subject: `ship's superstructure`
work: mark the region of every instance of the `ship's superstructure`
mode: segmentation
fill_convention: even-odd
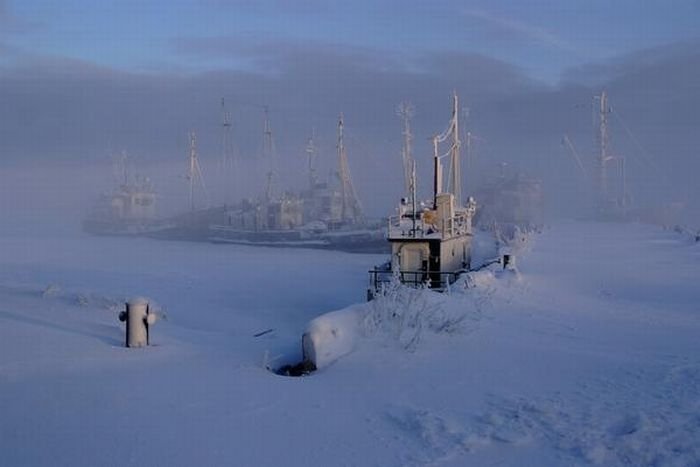
[[[458,111],[458,96],[454,94],[452,118],[446,131],[434,137],[433,172],[433,196],[431,202],[418,204],[415,162],[413,160],[409,186],[410,196],[401,200],[397,215],[389,218],[387,234],[387,239],[391,247],[391,260],[383,266],[370,271],[370,282],[369,297],[381,289],[382,284],[396,278],[408,285],[425,285],[433,289],[443,290],[461,274],[469,269],[471,258],[472,218],[476,211],[476,202],[470,196],[465,205],[459,203],[461,187],[459,180],[460,149]],[[444,159],[449,157],[447,190],[444,181]],[[452,143],[446,153],[441,155],[439,143],[448,142]]]
[[[224,220],[210,227],[210,237],[213,241],[280,246],[294,246],[359,250],[376,250],[383,237],[380,226],[369,226],[364,219],[360,202],[352,181],[344,138],[344,119],[341,113],[337,127],[337,152],[338,160],[337,183],[321,181],[317,175],[316,160],[318,156],[314,131],[305,148],[308,160],[309,187],[298,195],[288,192],[275,196],[272,187],[273,170],[267,172],[268,185],[263,196],[256,199],[246,199],[226,209]],[[269,121],[266,111],[263,148],[265,154],[275,151]]]
[[[120,182],[113,192],[102,195],[83,222],[84,229],[89,232],[99,234],[124,234],[145,232],[155,224],[157,215],[156,206],[157,198],[156,193],[149,179],[141,177],[133,176],[129,173],[126,154],[122,153],[119,163],[119,171]]]

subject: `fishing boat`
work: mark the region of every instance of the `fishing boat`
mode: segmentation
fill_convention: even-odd
[[[290,192],[274,197],[272,187],[273,173],[269,171],[265,195],[256,199],[246,199],[225,209],[223,219],[209,226],[209,239],[214,242],[268,246],[318,248],[360,252],[371,252],[386,251],[383,226],[379,223],[371,223],[365,219],[360,202],[352,182],[344,140],[344,119],[341,113],[338,122],[337,148],[338,154],[338,171],[337,184],[318,180],[313,162],[316,150],[312,135],[306,149],[309,160],[309,187],[298,195]],[[266,119],[265,138],[271,138],[270,126]],[[269,139],[264,147],[275,147]]]
[[[388,283],[396,279],[409,286],[425,286],[438,291],[444,290],[463,273],[469,270],[471,261],[472,219],[476,211],[476,201],[470,196],[464,205],[461,201],[460,165],[460,148],[458,110],[458,97],[454,93],[452,116],[448,128],[442,133],[433,137],[433,200],[419,203],[416,194],[416,164],[413,160],[409,188],[410,195],[401,199],[397,215],[390,217],[388,223],[387,240],[391,249],[391,257],[386,263],[369,271],[370,277],[368,296],[370,300]],[[449,158],[448,184],[444,186],[443,163],[444,158]],[[450,142],[450,148],[444,155],[439,153],[439,144]]]
[[[112,192],[102,194],[83,220],[82,225],[84,231],[97,235],[146,235],[167,227],[167,223],[157,218],[157,202],[158,198],[150,179],[145,177],[133,176],[129,173],[126,153],[122,153],[116,165],[120,180],[117,186]]]

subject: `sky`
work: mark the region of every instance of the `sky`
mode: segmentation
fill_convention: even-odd
[[[250,1],[92,1],[4,1],[0,3],[1,38],[5,47],[16,49],[19,55],[71,58],[126,71],[169,71],[198,72],[225,69],[245,70],[255,67],[255,48],[275,44],[309,44],[375,50],[409,63],[417,55],[444,52],[471,51],[514,64],[536,79],[555,82],[567,67],[604,60],[640,49],[696,38],[700,4],[697,0],[661,1],[509,1],[487,2],[435,1],[326,1],[314,0],[297,2],[276,0]]]
[[[414,130],[417,154],[430,154],[428,137],[442,130],[449,117],[450,95],[456,90],[478,143],[475,151],[485,170],[505,163],[545,180],[553,189],[573,192],[579,175],[561,145],[562,134],[568,134],[588,163],[592,163],[591,97],[606,88],[620,121],[611,129],[613,150],[628,156],[631,185],[648,194],[687,199],[695,197],[692,173],[700,168],[696,152],[700,83],[700,1],[415,1],[222,1],[24,1],[0,0],[0,135],[4,147],[1,164],[82,161],[105,163],[111,154],[124,150],[138,159],[180,161],[187,153],[188,131],[197,131],[205,173],[221,151],[221,98],[226,98],[231,113],[236,147],[242,159],[255,157],[261,145],[262,109],[268,105],[282,165],[302,178],[304,145],[314,127],[330,170],[338,113],[344,113],[352,168],[360,191],[378,193],[387,200],[399,181],[400,123],[394,112],[398,103],[409,99],[415,106]]]

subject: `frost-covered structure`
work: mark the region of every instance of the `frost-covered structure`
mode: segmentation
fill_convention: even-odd
[[[83,227],[85,231],[96,234],[118,234],[141,233],[152,228],[156,224],[157,211],[156,207],[157,195],[149,179],[140,177],[133,177],[128,173],[125,154],[120,161],[121,180],[116,189],[110,193],[102,195],[92,208],[83,221]]]
[[[426,284],[431,288],[441,290],[456,280],[459,274],[469,269],[471,257],[472,219],[476,211],[476,201],[470,197],[464,205],[460,202],[461,196],[459,150],[460,146],[458,118],[459,110],[458,97],[454,94],[452,118],[446,131],[433,138],[434,152],[434,173],[433,200],[428,208],[424,202],[419,207],[416,197],[415,161],[413,165],[410,187],[410,199],[402,198],[397,215],[389,218],[387,238],[391,246],[391,260],[384,265],[371,271],[371,282],[368,294],[369,299],[385,284],[397,276],[403,284],[416,285]],[[449,156],[449,166],[447,189],[443,183],[443,160]],[[439,142],[451,141],[451,145],[447,153],[439,155]]]

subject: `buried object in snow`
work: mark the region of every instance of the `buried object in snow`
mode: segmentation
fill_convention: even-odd
[[[159,317],[157,313],[151,311],[149,301],[144,298],[133,298],[126,303],[126,310],[119,313],[119,320],[126,323],[126,338],[125,343],[126,347],[142,347],[150,345],[149,327],[155,323]]]
[[[313,370],[322,368],[332,363],[339,358],[353,351],[356,345],[357,336],[361,333],[359,331],[363,307],[359,305],[340,310],[327,313],[316,318],[310,322],[302,336],[302,345],[303,359],[302,363]]]

